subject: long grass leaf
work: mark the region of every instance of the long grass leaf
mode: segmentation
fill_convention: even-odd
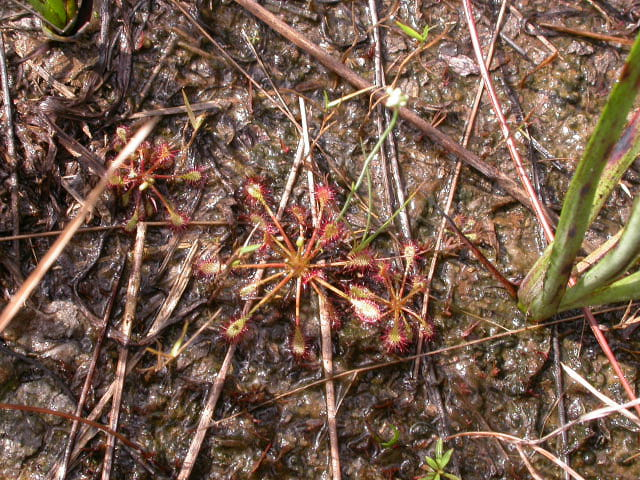
[[[624,275],[637,260],[640,253],[640,196],[634,202],[631,215],[616,246],[603,258],[581,277],[574,287],[570,288],[563,298],[562,302],[574,303],[581,298],[588,296],[593,292],[611,283]]]
[[[602,305],[627,301],[637,299],[640,291],[640,272],[636,272],[608,286],[596,291],[585,297],[581,297],[573,303],[571,303],[563,299],[558,308],[558,312],[579,308],[591,306]]]
[[[612,191],[618,184],[623,175],[637,157],[640,152],[640,109],[637,109],[634,113],[632,118],[619,139],[613,148],[608,158],[598,185],[590,215],[589,225],[593,222]]]
[[[561,215],[549,260],[549,267],[546,272],[541,295],[535,297],[529,306],[529,310],[533,317],[538,319],[547,318],[555,313],[565,292],[575,259],[580,249],[585,232],[588,226],[597,186],[605,166],[606,160],[622,131],[636,95],[640,78],[640,36],[638,36],[623,67],[618,80],[611,93],[596,127],[588,143],[584,154],[577,168],[565,198]]]

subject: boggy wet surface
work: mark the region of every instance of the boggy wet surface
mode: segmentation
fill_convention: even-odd
[[[10,175],[17,170],[20,233],[47,232],[65,227],[113,155],[117,126],[136,127],[149,110],[184,105],[184,94],[203,123],[195,134],[186,112],[164,116],[149,140],[153,143],[169,142],[176,151],[175,172],[201,169],[208,179],[196,185],[157,180],[159,190],[195,223],[181,230],[151,225],[146,238],[132,342],[143,341],[196,241],[197,259],[216,254],[223,262],[248,238],[255,222],[242,187],[248,177],[265,177],[275,205],[283,194],[299,137],[292,122],[216,50],[170,2],[121,2],[99,9],[110,20],[101,38],[98,18],[75,43],[48,43],[32,17],[11,4],[0,7],[11,84],[18,166],[7,160],[0,167],[0,227],[5,236],[13,232]],[[343,479],[413,479],[427,474],[425,456],[433,456],[436,438],[461,432],[490,431],[536,440],[559,427],[552,330],[547,326],[467,345],[472,341],[531,325],[504,290],[452,233],[448,233],[431,286],[429,313],[435,332],[428,349],[453,348],[425,359],[414,378],[412,361],[384,365],[416,352],[415,335],[404,353],[385,352],[382,327],[361,322],[343,300],[335,300],[342,327],[333,331],[334,370],[343,376],[336,380],[337,422]],[[322,379],[317,299],[306,290],[300,312],[310,350],[303,360],[290,354],[295,291],[286,287],[254,314],[246,337],[238,344],[224,388],[191,478],[331,479],[324,385],[305,386]],[[534,165],[543,200],[558,212],[570,177],[627,51],[625,46],[525,26],[524,19],[631,38],[639,14],[625,2],[520,2],[508,9],[491,71],[512,129],[525,125],[542,148],[537,150],[519,136],[519,149]],[[3,335],[0,347],[0,401],[73,413],[99,335],[101,318],[123,264],[122,282],[115,299],[111,331],[100,352],[95,376],[83,415],[88,416],[114,380],[134,235],[118,229],[78,233]],[[245,300],[238,293],[251,276],[234,271],[223,279],[210,280],[194,273],[165,326],[147,347],[167,353],[185,335],[189,339],[220,310],[218,315],[173,362],[138,345],[129,347],[129,372],[124,383],[119,432],[151,454],[143,460],[129,446],[116,448],[112,478],[175,478],[193,437],[203,405],[228,347],[221,330],[240,313]],[[187,2],[187,7],[232,58],[271,96],[275,85],[298,122],[300,94],[306,99],[315,178],[333,185],[339,207],[378,138],[377,113],[363,96],[325,112],[324,102],[352,92],[352,88],[234,3],[214,1]],[[461,140],[479,80],[462,8],[455,2],[400,1],[379,3],[387,77],[411,97],[410,107],[454,139]],[[520,280],[544,248],[534,216],[487,179],[463,166],[451,216],[508,278]],[[414,242],[425,247],[414,277],[427,274],[441,217],[429,202],[444,204],[456,159],[402,121],[394,131],[401,173],[407,195],[419,189],[407,210]],[[264,3],[297,30],[367,79],[374,79],[374,52],[368,3],[317,1]],[[564,448],[558,436],[540,445],[555,455],[566,454],[576,472],[589,479],[638,478],[638,427],[618,414],[570,426]],[[0,478],[45,479],[64,450],[70,422],[58,417],[0,409]],[[454,450],[450,470],[467,479],[515,479],[530,476],[514,445],[491,438],[460,437],[445,444]],[[601,392],[621,403],[627,400],[611,368],[581,317],[557,325],[562,360]],[[347,215],[348,233],[340,248],[348,251],[369,221],[375,231],[396,207],[386,199],[382,169],[374,161],[371,172],[371,219],[366,185]],[[0,277],[4,302],[37,264],[52,242],[49,236],[2,243]],[[516,176],[490,104],[483,100],[468,148],[509,175]],[[594,245],[618,230],[632,203],[620,188],[586,239]],[[637,337],[633,325],[606,333],[630,382],[637,383]],[[100,474],[106,439],[99,433],[84,445],[67,478],[95,478]],[[132,214],[112,188],[102,198],[86,226],[122,225]],[[565,377],[564,396],[568,421],[602,406],[592,394]],[[417,29],[431,25],[427,47],[401,68],[401,61],[418,47],[393,24],[396,19]],[[371,244],[379,257],[394,257],[402,246],[400,225],[394,225]],[[487,46],[500,5],[479,1],[475,6],[482,43]],[[530,464],[544,478],[561,478],[561,470],[524,445]],[[305,172],[293,187],[291,203],[308,204]],[[332,279],[340,289],[368,281],[355,271]],[[148,213],[150,221],[166,220],[168,214],[157,197]],[[610,328],[622,320],[624,308],[598,316]],[[637,176],[633,168],[623,180],[629,191],[637,192]],[[551,52],[551,44],[559,53],[548,65],[535,69]],[[102,424],[108,423],[108,406],[95,417]],[[327,248],[318,259],[335,259],[335,253]],[[433,394],[438,392],[445,410],[440,410]],[[410,308],[421,311],[421,297]]]

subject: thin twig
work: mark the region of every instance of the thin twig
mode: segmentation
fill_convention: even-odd
[[[177,41],[177,35],[173,32],[171,32],[161,55],[151,73],[146,79],[139,96],[135,102],[135,106],[133,110],[137,111],[145,100],[157,76],[164,67],[167,59],[174,49]]]
[[[120,330],[125,339],[130,337],[136,310],[140,285],[142,261],[147,228],[145,222],[138,222],[133,253],[133,263],[126,295],[125,309]],[[118,352],[119,356],[116,369],[114,390],[109,421],[109,425],[112,430],[117,431],[128,356],[128,346],[118,346]],[[108,436],[102,472],[102,480],[110,480],[115,442],[115,437]]]
[[[389,202],[388,211],[383,213],[387,216],[405,203],[406,197],[398,161],[397,147],[393,130],[387,138],[384,147],[380,149],[380,160],[383,177],[384,190]],[[378,18],[376,0],[369,0],[369,11],[371,19],[375,52],[374,54],[375,86],[385,88],[387,85],[383,60],[383,41]],[[391,113],[380,104],[375,108],[378,114],[376,120],[379,138],[391,121]],[[411,232],[407,209],[402,209],[398,216],[401,231],[404,241],[411,241]],[[390,170],[395,188],[391,189],[388,176]]]
[[[327,381],[325,384],[327,415],[327,421],[330,441],[332,480],[341,480],[341,465],[339,451],[339,444],[337,430],[336,415],[337,411],[335,397],[335,387],[333,379],[334,372],[332,354],[333,349],[331,331],[331,320],[327,312],[326,299],[323,295],[318,295],[319,313],[322,343],[321,347],[324,376]]]
[[[233,358],[237,344],[232,342],[228,348],[225,357],[209,393],[200,417],[199,423],[182,466],[177,478],[177,480],[188,480],[198,455],[215,409],[218,400]]]
[[[173,5],[178,8],[181,12],[201,33],[220,53],[233,67],[243,74],[252,85],[269,99],[296,127],[300,131],[301,127],[294,117],[273,98],[245,69],[241,67],[211,35],[200,24],[187,10],[183,4],[177,0],[169,0]]]
[[[510,154],[519,177],[520,181],[528,195],[529,201],[548,240],[551,241],[554,235],[552,226],[545,208],[540,202],[528,176],[518,150],[503,112],[487,67],[483,59],[482,51],[476,27],[470,0],[464,0],[463,4],[467,21],[467,23],[478,65],[484,84],[492,104]]]
[[[178,320],[173,317],[173,313],[187,286],[192,277],[193,261],[199,249],[199,242],[197,238],[190,246],[186,256],[182,263],[179,274],[175,279],[168,294],[156,315],[144,339],[139,342],[140,345],[145,345],[150,343],[158,337],[166,327]]]
[[[328,380],[325,384],[327,425],[329,430],[332,480],[341,480],[341,465],[339,453],[339,445],[337,432],[336,415],[335,387],[332,379],[334,370],[333,371],[331,321],[327,312],[326,299],[321,293],[317,292],[322,347],[321,348],[324,377]],[[315,183],[311,161],[311,156],[305,100],[301,96],[299,100],[302,130],[302,138],[304,147],[303,156],[307,164],[308,193],[312,216],[313,228],[319,228],[319,221],[315,197]],[[297,279],[298,287],[301,279]],[[299,299],[299,294],[295,297]]]
[[[77,437],[76,444],[69,460],[69,469],[72,468],[73,464],[82,452],[87,443],[94,437],[97,431],[89,426],[91,424],[83,421],[86,420],[89,422],[94,421],[102,416],[104,410],[111,399],[115,388],[115,379],[107,389],[86,419],[80,420],[83,424],[80,428]],[[146,350],[142,349],[132,357],[127,366],[127,374],[130,373],[144,355]],[[51,470],[47,478],[51,479],[55,479],[61,462],[57,462]],[[120,435],[115,432],[116,435]]]
[[[634,44],[634,39],[620,37],[583,30],[571,28],[566,26],[547,23],[537,23],[539,26],[556,31],[573,35],[597,40],[612,43],[617,43],[626,46],[630,46]]]
[[[103,341],[106,337],[112,310],[116,300],[120,284],[123,269],[126,262],[123,261],[113,284],[110,296],[102,318],[102,324],[95,344],[91,361],[85,379],[79,400],[76,408],[75,415],[79,417],[82,416],[86,399],[91,388],[94,373],[97,365]],[[71,427],[62,461],[57,471],[57,480],[63,480],[66,478],[68,466],[70,461],[78,431],[80,427],[80,421],[74,420]]]
[[[423,303],[421,315],[425,319],[429,314],[429,301],[432,282],[439,259],[439,254],[443,244],[444,236],[447,221],[444,216],[441,220],[436,239],[427,277],[427,285],[423,299]],[[466,148],[470,139],[472,133],[484,90],[484,84],[480,79],[477,89],[473,104],[466,122],[464,135],[460,144]],[[457,158],[454,171],[449,182],[447,198],[443,211],[449,216],[455,198],[458,182],[462,168],[462,161]],[[505,8],[507,2],[503,1],[496,25],[484,63],[488,66],[492,61],[495,48],[495,44],[500,31]],[[413,375],[416,377],[420,366],[420,356],[416,361],[414,365]],[[421,352],[423,343],[422,338],[419,338],[417,353]]]
[[[39,238],[59,235],[64,230],[56,230],[54,231],[24,234],[13,236],[0,237],[0,242],[11,241],[18,239],[26,239]],[[122,225],[110,225],[91,227],[81,227],[76,232],[77,234],[98,232],[123,229],[125,225],[121,224]],[[197,226],[225,226],[229,225],[229,222],[225,221],[190,221],[186,228]],[[169,221],[147,221],[147,227],[161,227],[172,228],[175,226]]]

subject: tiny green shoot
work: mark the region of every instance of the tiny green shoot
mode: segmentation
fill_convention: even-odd
[[[387,441],[383,442],[380,442],[380,445],[385,448],[392,448],[398,443],[400,435],[399,430],[395,425],[391,425],[391,427],[393,431],[393,435],[391,439]]]
[[[445,478],[449,480],[460,480],[460,478],[453,474],[446,472],[446,468],[451,458],[453,451],[453,449],[444,452],[442,439],[438,439],[435,449],[435,458],[428,457],[424,458],[427,464],[425,468],[429,470],[427,474],[417,480],[440,480],[441,478]]]
[[[428,37],[429,32],[431,27],[428,25],[424,26],[422,33],[417,31],[411,27],[397,20],[395,23],[407,36],[416,40],[421,44],[425,42]]]

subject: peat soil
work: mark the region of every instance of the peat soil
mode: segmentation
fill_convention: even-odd
[[[3,109],[0,175],[0,233],[36,235],[0,243],[0,302],[4,304],[39,262],[56,237],[41,235],[65,227],[113,157],[118,127],[134,129],[159,109],[191,105],[193,119],[184,108],[163,112],[149,141],[170,143],[176,152],[175,170],[199,169],[206,172],[206,183],[195,185],[158,180],[158,186],[193,223],[180,231],[151,223],[144,244],[139,292],[118,431],[151,455],[143,456],[119,442],[113,463],[112,479],[175,478],[184,459],[206,397],[228,348],[220,329],[243,308],[238,292],[246,278],[232,273],[221,283],[194,274],[154,338],[145,337],[185,266],[194,258],[217,254],[224,262],[250,235],[255,219],[247,216],[242,187],[248,177],[265,177],[276,202],[283,193],[301,135],[279,106],[276,91],[300,123],[299,96],[305,99],[313,153],[303,166],[334,187],[340,204],[379,136],[380,113],[364,94],[328,111],[324,102],[353,92],[354,88],[232,1],[192,0],[182,3],[224,50],[224,56],[170,0],[95,2],[96,15],[81,35],[73,42],[49,41],[35,17],[11,2],[2,2],[0,12],[15,129],[9,133]],[[554,328],[560,352],[554,352],[553,328],[521,329],[531,324],[501,286],[450,231],[446,232],[431,285],[428,313],[436,333],[425,349],[453,348],[416,362],[387,363],[416,353],[415,335],[404,353],[386,353],[380,326],[363,324],[343,305],[342,327],[332,332],[336,374],[375,364],[377,368],[345,374],[336,380],[338,437],[343,479],[414,479],[427,474],[425,457],[434,455],[435,439],[462,432],[498,432],[525,439],[538,439],[560,426],[555,372],[559,361],[574,369],[601,392],[619,402],[628,400],[584,320],[571,312]],[[520,1],[509,3],[490,68],[504,110],[543,201],[557,213],[576,164],[628,50],[627,45],[541,27],[546,23],[633,39],[640,13],[630,2]],[[132,216],[115,189],[105,192],[85,226],[73,239],[0,338],[0,402],[73,413],[99,337],[104,313],[113,297],[113,311],[83,415],[93,411],[114,380],[135,235],[118,228]],[[238,344],[220,401],[191,478],[330,479],[331,473],[324,390],[322,372],[315,300],[305,300],[301,308],[311,352],[301,361],[289,352],[295,293],[286,291],[257,311],[246,338]],[[410,97],[409,107],[456,141],[461,141],[480,80],[462,7],[455,1],[384,0],[376,5],[386,78]],[[534,215],[490,179],[463,165],[450,214],[459,226],[509,279],[521,280],[545,246]],[[416,193],[406,210],[412,239],[426,250],[417,267],[426,278],[442,218],[432,202],[445,206],[457,158],[402,120],[393,132],[404,195]],[[374,82],[376,53],[370,1],[283,1],[265,0],[263,5],[364,78]],[[639,478],[638,426],[618,414],[577,424],[540,445],[589,479]],[[65,449],[70,421],[48,415],[4,409],[0,411],[0,479],[47,479]],[[497,439],[466,436],[446,441],[454,451],[449,470],[466,479],[514,479],[531,477],[515,446]],[[370,168],[370,196],[365,182],[347,216],[351,231],[378,228],[398,206],[398,185],[376,159]],[[635,307],[622,306],[597,316],[628,379],[636,386],[639,344],[633,319]],[[498,170],[517,178],[498,125],[485,95],[467,147]],[[616,232],[627,216],[639,177],[633,167],[588,235],[587,250]],[[97,478],[102,467],[107,436],[93,431],[70,466],[68,479]],[[567,422],[601,406],[601,401],[566,377],[562,389]],[[500,3],[474,2],[483,48],[491,42]],[[408,233],[397,220],[373,245],[380,256],[394,256]],[[550,461],[523,445],[527,460],[542,478],[561,478],[564,473]],[[424,48],[402,63],[420,45],[401,31],[395,20],[418,30],[431,26]],[[145,347],[168,353],[184,336],[195,340],[172,362]],[[306,173],[290,192],[294,202],[305,203]],[[147,219],[160,223],[168,216],[158,198]],[[109,402],[96,413],[96,422],[108,423]],[[228,59],[233,59],[257,84],[253,85]],[[15,141],[15,155],[10,155],[9,137]]]

